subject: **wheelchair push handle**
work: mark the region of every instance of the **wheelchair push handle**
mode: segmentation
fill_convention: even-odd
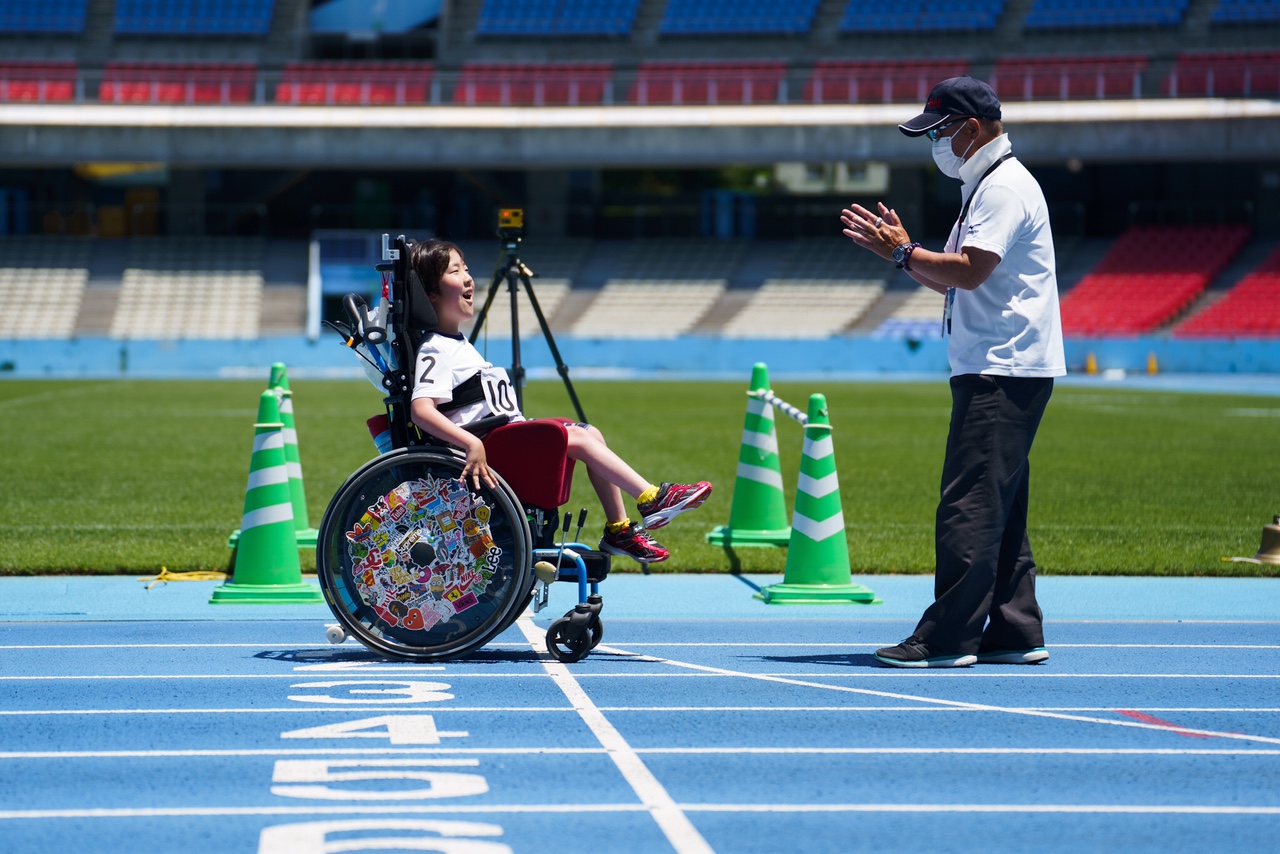
[[[371,345],[379,345],[387,341],[386,329],[374,324],[368,313],[368,305],[362,297],[356,294],[346,294],[343,299],[343,305],[353,329],[364,341]]]

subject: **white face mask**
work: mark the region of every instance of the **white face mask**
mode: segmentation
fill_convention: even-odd
[[[952,146],[952,137],[943,137],[932,142],[932,156],[939,170],[949,177],[958,179],[966,156],[976,140],[972,140],[962,155],[955,155]]]

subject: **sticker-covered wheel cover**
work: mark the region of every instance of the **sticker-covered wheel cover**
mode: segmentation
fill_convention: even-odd
[[[492,527],[506,521],[481,495],[470,492],[461,479],[427,476],[402,482],[367,505],[362,515],[345,530],[345,566],[350,567],[345,582],[367,609],[372,609],[386,633],[409,644],[431,645],[468,633],[490,617],[509,574],[504,568],[510,561]]]

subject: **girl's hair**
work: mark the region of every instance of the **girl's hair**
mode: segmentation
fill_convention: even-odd
[[[438,294],[440,281],[448,268],[451,252],[455,250],[462,259],[462,251],[454,244],[445,240],[429,239],[417,243],[412,247],[410,259],[412,269],[422,281],[427,294]]]

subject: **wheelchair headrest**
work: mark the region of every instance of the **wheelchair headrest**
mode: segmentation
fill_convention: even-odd
[[[410,265],[407,275],[407,291],[409,297],[407,303],[408,312],[406,320],[410,328],[416,332],[429,332],[434,331],[438,323],[438,318],[435,310],[429,299],[424,284],[414,269]]]

